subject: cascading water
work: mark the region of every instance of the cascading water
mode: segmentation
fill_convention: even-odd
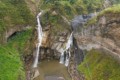
[[[73,32],[72,32],[67,42],[64,50],[61,50],[61,54],[60,61],[61,64],[65,64],[65,66],[68,66],[69,64],[69,60],[71,55],[70,52],[70,48],[73,42]],[[66,56],[64,56],[65,54],[66,51]]]
[[[64,52],[65,51],[61,52],[60,63],[63,64],[64,64]]]
[[[33,66],[34,68],[37,67],[39,55],[40,48],[42,41],[42,37],[43,33],[42,30],[42,26],[41,26],[39,17],[41,16],[42,12],[40,12],[37,16],[37,20],[38,26],[37,30],[38,34],[38,43],[36,49],[36,54]]]
[[[68,53],[66,53],[66,55],[65,66],[68,66],[69,65],[69,61],[70,57]]]

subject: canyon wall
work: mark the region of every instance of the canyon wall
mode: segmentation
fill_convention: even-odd
[[[80,48],[84,50],[91,50],[93,48],[99,49],[102,48],[109,52],[112,55],[117,57],[115,58],[120,58],[120,46],[119,42],[120,36],[119,37],[120,31],[119,33],[120,25],[120,20],[119,16],[120,18],[119,11],[118,13],[116,9],[116,12],[112,12],[112,10],[111,9],[115,7],[113,7],[111,8],[106,9],[101,12],[100,12],[96,15],[98,16],[92,17],[90,20],[89,15],[86,15],[87,21],[84,20],[86,19],[82,19],[81,23],[82,24],[77,27],[76,28],[75,34],[74,35],[77,40],[77,44],[78,43]],[[86,22],[83,22],[84,21]]]

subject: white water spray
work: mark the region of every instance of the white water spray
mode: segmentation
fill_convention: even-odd
[[[67,66],[69,65],[70,56],[71,56],[70,52],[70,48],[73,43],[73,32],[72,32],[66,44],[65,49],[61,51],[60,63],[62,64],[66,64],[64,65]],[[66,51],[66,58],[64,55]]]
[[[60,61],[61,64],[64,64],[64,52],[65,51],[61,52]]]
[[[34,68],[37,67],[39,55],[40,48],[42,41],[42,37],[43,33],[42,30],[42,26],[41,26],[39,17],[41,16],[42,12],[40,12],[37,16],[37,20],[38,26],[37,30],[38,34],[38,43],[36,49],[36,54],[33,66]]]

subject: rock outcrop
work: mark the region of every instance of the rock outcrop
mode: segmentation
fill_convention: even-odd
[[[57,34],[53,35],[51,33],[51,29],[52,29],[51,25],[46,26],[48,27],[43,28],[43,36],[41,49],[40,54],[40,56],[41,54],[40,59],[54,59],[52,58],[57,59],[61,58],[60,57],[60,53],[61,55],[60,50],[62,48],[64,48],[69,36],[71,35],[69,33],[71,32],[67,33],[69,32],[57,32]]]
[[[120,43],[119,45],[120,41],[119,42],[120,38],[120,30],[119,32],[120,28],[120,17],[119,13],[103,13],[105,14],[100,14],[99,16],[99,13],[96,19],[96,23],[95,21],[94,24],[89,24],[89,26],[85,27],[84,25],[90,22],[88,21],[87,23],[87,21],[82,25],[78,27],[81,27],[74,35],[80,48],[84,50],[91,50],[93,48],[98,49],[102,48],[106,50],[112,54],[112,55],[118,57],[116,58],[120,58]]]
[[[16,26],[18,27],[14,27],[9,29],[5,32],[5,43],[12,35],[13,37],[14,33],[21,32],[29,29],[33,27],[30,26]]]

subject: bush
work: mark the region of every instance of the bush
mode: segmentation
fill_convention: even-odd
[[[97,50],[92,50],[88,52],[82,64],[79,65],[78,70],[83,73],[84,73],[85,76],[87,80],[120,80],[120,71],[119,73],[120,69],[120,65],[119,62],[112,57],[113,56],[108,55],[105,53],[101,52]]]
[[[13,48],[4,46],[0,46],[0,80],[18,80],[20,78],[23,80],[25,80],[25,75],[22,65],[23,67],[23,65],[20,59],[19,53]]]

